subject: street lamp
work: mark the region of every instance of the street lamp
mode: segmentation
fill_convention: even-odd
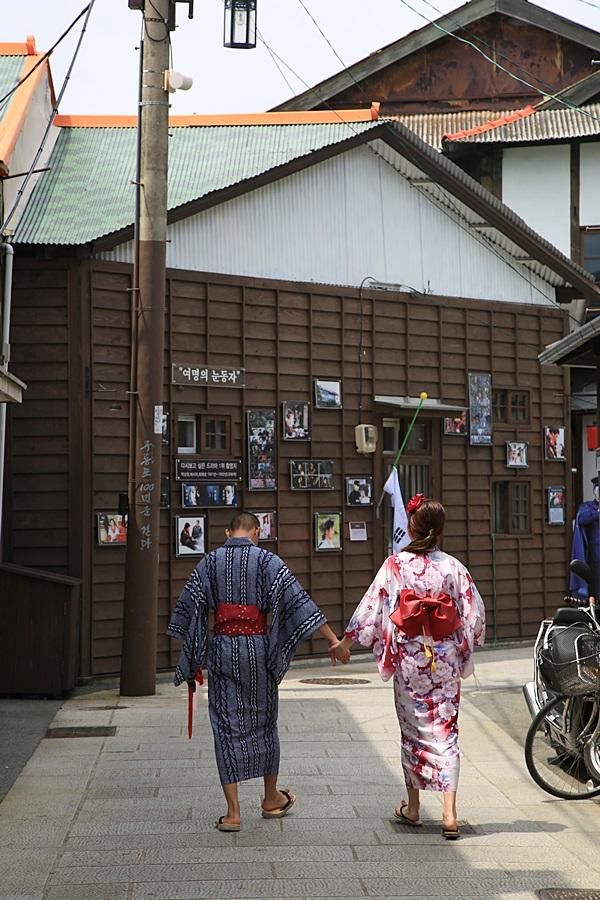
[[[257,0],[225,0],[224,23],[224,46],[229,48],[242,49],[252,49],[256,47],[256,6]]]

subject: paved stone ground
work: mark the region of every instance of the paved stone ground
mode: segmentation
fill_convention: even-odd
[[[111,738],[43,739],[0,807],[0,900],[189,900],[375,897],[379,898],[532,900],[535,889],[554,887],[589,889],[600,886],[600,803],[590,800],[577,803],[553,800],[531,783],[524,766],[521,742],[529,719],[519,690],[531,671],[529,648],[480,652],[476,678],[465,682],[461,719],[463,762],[459,798],[464,837],[454,844],[443,841],[439,832],[440,798],[435,794],[424,796],[422,831],[390,822],[391,807],[403,797],[391,685],[380,682],[372,664],[360,660],[337,670],[295,667],[281,688],[282,785],[291,785],[300,799],[286,819],[269,821],[259,817],[260,783],[243,784],[243,830],[238,834],[219,834],[211,825],[224,810],[214,765],[205,696],[201,694],[194,740],[184,738],[186,693],[161,682],[155,698],[120,698],[114,689],[86,693],[64,703],[52,726],[115,725],[118,733]],[[301,684],[300,678],[331,675],[367,677],[369,684],[337,687]]]
[[[34,700],[0,699],[0,802],[6,794],[38,745],[53,718],[60,706],[60,702],[53,700]]]

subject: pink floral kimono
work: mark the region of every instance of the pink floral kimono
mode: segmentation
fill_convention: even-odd
[[[467,569],[455,558],[437,549],[423,555],[403,551],[386,559],[349,621],[346,633],[363,646],[371,647],[383,681],[394,677],[395,705],[401,732],[402,763],[407,788],[441,791],[456,790],[459,776],[458,715],[460,696],[460,679],[472,674],[474,669],[472,657],[474,646],[483,644],[485,621],[484,604]],[[396,607],[400,593],[405,588],[411,589],[419,596],[439,596],[442,592],[453,598],[461,620],[461,626],[452,636],[434,643],[435,668],[425,650],[422,637],[409,638],[390,621],[389,616]]]

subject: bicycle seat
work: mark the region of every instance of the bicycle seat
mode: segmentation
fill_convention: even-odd
[[[590,625],[590,616],[585,609],[570,607],[562,607],[557,609],[553,618],[553,624],[558,625],[567,626],[582,623],[580,624]]]

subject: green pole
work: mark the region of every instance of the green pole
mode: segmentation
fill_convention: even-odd
[[[424,402],[428,397],[427,392],[421,392],[419,402],[416,408],[406,433],[399,449],[392,463],[388,472],[388,477],[396,466],[405,448],[419,413],[422,407]],[[385,495],[385,491],[382,492],[378,502],[376,510],[377,518],[379,515],[379,510]]]

